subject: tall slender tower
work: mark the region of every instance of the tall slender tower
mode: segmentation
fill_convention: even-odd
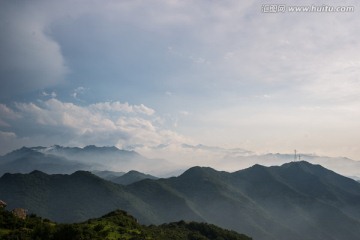
[[[296,149],[294,150],[295,154],[294,157],[294,161],[298,160],[297,159],[297,153]]]

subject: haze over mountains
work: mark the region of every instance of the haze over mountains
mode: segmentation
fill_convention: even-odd
[[[175,164],[171,164],[165,160],[161,159],[149,159],[133,151],[121,150],[115,147],[97,147],[93,145],[87,146],[83,148],[75,147],[64,147],[56,145],[51,147],[24,147],[0,157],[0,176],[6,172],[15,173],[28,173],[34,170],[38,170],[48,173],[72,173],[78,170],[99,171],[105,171],[112,170],[114,173],[119,172],[127,172],[133,170],[143,171],[148,173],[165,174],[182,168]],[[160,165],[163,171],[158,171]]]
[[[160,177],[176,176],[194,165],[210,166],[216,169],[227,171],[232,171],[249,167],[255,164],[260,164],[265,166],[280,165],[294,160],[294,154],[269,153],[260,155],[243,149],[227,149],[202,145],[191,146],[182,144],[182,148],[186,151],[193,151],[190,153],[199,158],[190,163],[185,157],[183,161],[175,161],[171,159],[156,159],[148,158],[134,151],[122,150],[115,147],[99,147],[92,145],[83,148],[75,147],[65,147],[57,145],[50,147],[24,147],[0,157],[0,176],[6,172],[15,173],[28,173],[34,170],[39,170],[48,173],[72,173],[78,170],[83,170],[92,171],[96,174],[100,175],[108,173],[111,178],[111,171],[116,175],[134,170]],[[334,157],[318,156],[314,154],[301,154],[301,159],[315,164],[319,164],[340,174],[351,177],[356,180],[360,180],[360,162],[342,157]],[[110,179],[105,176],[104,179]]]
[[[258,155],[242,149],[223,149],[201,145],[193,146],[183,144],[182,148],[204,155],[211,154],[216,157],[200,159],[198,163],[205,163],[220,170],[208,167],[188,167],[185,159],[183,163],[174,162],[170,159],[150,159],[134,151],[122,150],[115,147],[99,147],[92,145],[81,148],[55,145],[51,147],[24,147],[0,157],[0,198],[9,203],[9,208],[23,207],[43,217],[62,222],[77,222],[100,216],[116,209],[124,209],[146,224],[159,224],[183,220],[206,222],[243,233],[258,239],[329,240],[356,240],[360,234],[360,183],[339,174],[350,176],[355,179],[359,176],[360,162],[345,158],[320,157],[312,154],[302,154],[301,159],[309,161],[292,161],[295,157],[291,154],[268,154]],[[220,171],[228,169],[244,169],[232,173]],[[314,163],[318,163],[334,171],[328,170]],[[268,165],[282,165],[280,168]]]
[[[360,234],[360,184],[352,179],[344,177],[320,166],[301,161],[288,163],[281,166],[269,167],[258,165],[232,173],[225,172],[203,167],[192,167],[178,177],[154,180],[147,179],[124,186],[107,181],[88,172],[79,171],[69,175],[50,175],[37,171],[27,174],[5,174],[0,179],[0,196],[12,207],[22,206],[44,217],[63,222],[83,221],[91,217],[97,217],[118,208],[126,210],[145,224],[154,223],[154,224],[182,220],[193,220],[211,223],[249,235],[255,239],[330,240],[356,240]]]

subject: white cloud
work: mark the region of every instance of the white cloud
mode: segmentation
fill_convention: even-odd
[[[7,105],[1,104],[0,105],[0,127],[10,127],[10,126],[9,122],[20,117],[20,115],[15,112],[11,109],[6,106]]]
[[[123,103],[116,101],[114,102],[105,102],[93,104],[89,106],[89,108],[95,110],[99,111],[112,112],[136,113],[144,114],[149,116],[154,114],[155,112],[154,110],[142,104],[138,105],[129,105],[127,102]]]
[[[48,93],[49,92],[43,91],[42,90],[42,94],[41,92],[42,96],[47,97],[56,98],[57,96],[56,92],[53,91]]]
[[[156,112],[154,110],[150,108],[145,106],[146,105],[140,104],[142,105],[135,105],[134,107],[134,111],[140,113],[142,113],[148,115],[152,115]]]
[[[20,115],[8,107],[4,104],[0,104],[0,116],[7,119],[16,119],[20,117]]]
[[[180,142],[187,141],[185,137],[164,128],[158,120],[154,110],[142,104],[138,105],[131,105],[127,103],[115,102],[102,102],[86,106],[82,106],[67,102],[63,102],[54,98],[45,101],[41,101],[37,103],[15,103],[15,108],[11,109],[4,105],[0,105],[0,110],[11,113],[15,116],[20,116],[16,121],[11,122],[11,129],[18,132],[22,137],[35,138],[39,135],[51,138],[58,135],[59,143],[64,142],[80,145],[94,144],[101,145],[114,145],[126,148],[129,146],[138,146],[151,147],[174,142]],[[48,145],[45,141],[43,144]]]
[[[84,94],[86,89],[84,87],[80,86],[81,87],[77,87],[76,90],[75,88],[72,94],[71,95],[74,99],[81,100],[79,99],[79,95],[80,95]]]

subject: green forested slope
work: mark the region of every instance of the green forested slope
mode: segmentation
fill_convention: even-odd
[[[205,222],[246,234],[260,240],[358,240],[360,235],[360,183],[342,176],[317,165],[313,165],[306,162],[292,162],[281,166],[267,167],[258,165],[232,173],[217,171],[211,168],[193,167],[178,177],[154,180],[147,179],[124,186],[107,181],[87,172],[80,171],[70,175],[48,175],[38,171],[27,174],[6,174],[0,178],[0,198],[9,204],[9,209],[21,206],[38,215],[60,222],[80,222],[90,218],[98,217],[115,209],[124,209],[139,220],[143,224],[159,224],[184,220]]]
[[[91,219],[81,223],[71,224],[58,224],[42,218],[32,215],[23,220],[16,217],[10,212],[0,208],[0,239],[5,240],[11,240],[15,239],[24,240],[80,240],[84,239],[93,240],[118,240],[122,239],[141,240],[207,240],[250,240],[251,238],[233,231],[225,230],[210,224],[192,222],[186,223],[184,221],[156,226],[155,225],[147,226],[140,225],[135,218],[120,210],[112,212],[100,218],[95,219]]]

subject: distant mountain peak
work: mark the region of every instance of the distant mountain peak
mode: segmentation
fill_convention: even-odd
[[[110,180],[116,183],[124,185],[128,185],[145,179],[149,179],[153,180],[158,179],[157,177],[147,174],[133,170],[132,170],[119,177]]]
[[[301,169],[305,171],[314,172],[318,172],[319,174],[320,170],[322,172],[327,171],[325,172],[332,171],[320,166],[322,165],[314,164],[310,163],[306,161],[291,161],[293,162],[286,163],[280,166],[282,168],[288,168]]]
[[[45,147],[41,146],[27,148],[27,147],[20,148],[23,149],[29,149],[41,151],[61,150],[71,150],[69,149],[76,150],[99,150],[118,151],[125,151],[127,150],[122,150],[114,146],[104,146],[88,145],[84,147],[72,147],[62,146],[60,145],[56,144],[49,147]],[[129,152],[131,152],[130,150]]]
[[[118,147],[112,146],[107,146],[99,147],[95,145],[88,145],[84,147],[83,150],[105,150],[114,151],[118,151],[121,149],[116,148]]]
[[[33,170],[39,170],[48,173],[61,173],[70,174],[77,170],[91,170],[89,171],[111,169],[123,172],[133,169],[141,171],[151,171],[154,169],[158,171],[158,164],[163,163],[164,169],[171,164],[165,160],[159,159],[149,159],[134,151],[125,150],[119,149],[114,146],[106,146],[100,147],[93,145],[89,145],[82,148],[78,147],[66,147],[58,145],[54,145],[49,147],[38,146],[32,147],[23,147],[5,155],[0,157],[0,175],[9,172],[29,173]]]
[[[254,164],[251,168],[265,169],[266,167],[262,165],[258,164]]]
[[[185,171],[185,173],[188,172],[202,172],[213,171],[217,171],[215,170],[214,169],[210,167],[195,166],[193,167],[192,167]]]
[[[202,176],[211,175],[215,173],[219,173],[216,170],[210,167],[206,167],[194,166],[196,167],[192,167],[187,170],[182,174],[179,176],[183,178],[186,177],[194,177],[196,178]]]
[[[33,170],[35,171],[32,171],[28,174],[33,175],[40,175],[38,176],[44,175],[48,176],[49,175],[43,172],[38,170]]]
[[[307,161],[302,160],[300,161],[292,161],[284,164],[281,166],[292,166],[290,165],[297,166],[321,166],[319,165],[310,163]]]
[[[18,149],[15,150],[3,156],[6,158],[11,158],[9,159],[15,158],[19,158],[23,156],[25,156],[31,154],[35,154],[39,152],[39,151],[32,148],[23,146],[22,148]]]
[[[10,153],[23,153],[34,152],[35,150],[29,147],[23,146],[22,148],[15,150],[12,152]]]
[[[267,171],[268,167],[258,164],[254,164],[254,165],[248,168],[241,170],[240,170],[236,172],[249,171]]]
[[[79,170],[75,172],[70,175],[71,176],[84,176],[88,177],[89,176],[98,178],[99,177],[89,171],[88,171]]]

